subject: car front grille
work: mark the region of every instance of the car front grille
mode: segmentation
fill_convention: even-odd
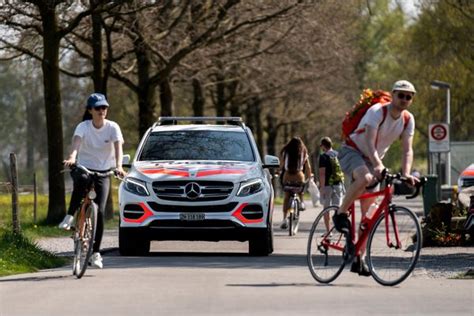
[[[194,201],[198,202],[223,200],[229,197],[233,190],[234,186],[232,182],[218,181],[196,181],[183,180],[179,181],[156,181],[152,183],[153,190],[157,197],[164,200],[177,201]]]
[[[169,205],[159,204],[155,202],[147,202],[154,211],[158,212],[181,213],[185,212],[188,213],[206,213],[225,212],[229,212],[233,210],[237,206],[238,202],[232,202],[227,204],[221,205],[201,205],[197,206],[179,205]]]

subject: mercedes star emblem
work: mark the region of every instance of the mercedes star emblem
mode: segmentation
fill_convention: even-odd
[[[200,195],[201,194],[201,190],[200,186],[196,183],[195,182],[191,182],[185,185],[184,192],[188,199],[197,199]]]

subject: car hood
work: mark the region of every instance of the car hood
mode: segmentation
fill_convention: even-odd
[[[201,162],[191,161],[175,161],[171,162],[134,162],[133,169],[129,176],[151,181],[176,180],[184,180],[186,179],[201,180],[226,181],[237,182],[261,176],[262,171],[258,166],[258,162],[233,162],[223,161],[213,162],[205,161]]]

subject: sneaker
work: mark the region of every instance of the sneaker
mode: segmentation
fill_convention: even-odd
[[[301,202],[300,205],[300,211],[305,211],[306,209],[305,203],[303,202]]]
[[[352,263],[350,271],[354,273],[358,273],[361,276],[371,276],[370,270],[364,260],[359,257],[361,256],[357,256],[356,260]]]
[[[288,222],[286,218],[282,221],[282,222],[280,226],[281,229],[287,229],[288,227]]]
[[[89,261],[91,264],[91,265],[96,267],[102,270],[103,266],[102,258],[99,252],[94,252],[96,253],[93,253]]]
[[[58,226],[60,228],[65,230],[69,230],[71,229],[71,225],[74,219],[75,218],[71,215],[66,215],[63,220]]]

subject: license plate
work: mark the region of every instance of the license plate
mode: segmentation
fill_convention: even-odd
[[[180,220],[187,221],[200,221],[205,219],[205,214],[203,213],[180,213]]]

